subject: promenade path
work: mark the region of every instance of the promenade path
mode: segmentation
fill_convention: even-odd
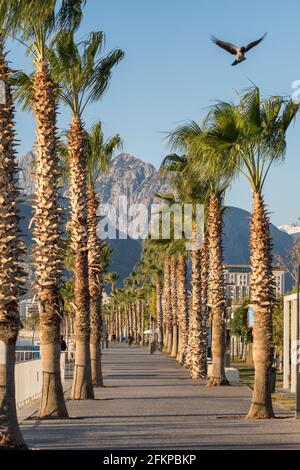
[[[95,390],[97,400],[81,401],[68,401],[67,405],[71,419],[64,421],[53,420],[49,421],[26,420],[21,425],[26,441],[30,447],[44,449],[171,449],[300,449],[300,422],[296,421],[288,410],[276,410],[278,419],[263,421],[251,421],[243,419],[249,406],[251,394],[251,390],[244,386],[236,386],[208,389],[204,382],[190,380],[188,371],[178,366],[174,359],[160,353],[150,355],[148,349],[131,346],[110,344],[110,348],[104,351],[103,357],[105,388]]]

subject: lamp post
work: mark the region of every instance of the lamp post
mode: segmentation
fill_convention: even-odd
[[[300,319],[299,317],[300,313],[300,267],[298,264],[297,269],[297,291],[296,310],[297,308],[296,315],[296,337],[297,341],[296,348],[296,389],[295,418],[300,420],[300,349],[299,333]]]

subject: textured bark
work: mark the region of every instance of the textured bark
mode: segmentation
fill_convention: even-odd
[[[118,309],[116,305],[114,305],[113,310],[113,329],[115,336],[115,342],[118,343],[118,313]]]
[[[209,258],[209,252],[208,239],[205,235],[201,251],[201,308],[200,331],[200,358],[199,362],[200,374],[200,378],[205,379],[207,378],[207,362],[208,340],[208,280]]]
[[[166,328],[166,339],[164,347],[164,351],[169,354],[171,354],[172,347],[173,333],[173,320],[171,306],[171,296],[170,273],[170,259],[166,258],[164,265],[164,281],[163,294],[164,298],[163,307],[163,314],[165,322]]]
[[[87,205],[86,195],[87,191],[86,182],[86,159],[87,147],[85,131],[79,118],[74,117],[71,126],[68,137],[68,159],[70,175],[70,185],[71,215],[69,223],[69,228],[71,232],[71,245],[74,257],[74,280],[75,312],[76,324],[75,328],[76,334],[76,347],[73,386],[72,385],[71,399],[93,399],[94,395],[92,382],[90,348],[90,308],[88,272]]]
[[[138,324],[137,312],[136,309],[136,305],[133,301],[132,303],[132,307],[133,325],[133,333],[134,341],[136,344],[137,340]]]
[[[269,227],[269,220],[266,211],[263,198],[260,193],[253,193],[253,211],[251,219],[250,232],[251,264],[251,303],[254,309],[253,346],[253,359],[255,367],[255,375],[254,390],[252,398],[252,403],[247,417],[254,419],[265,419],[274,417],[270,386],[270,376],[274,350],[272,338],[272,315],[275,299],[274,281],[272,271],[271,241]]]
[[[144,347],[145,341],[144,333],[145,325],[145,303],[142,299],[141,306],[141,343]]]
[[[157,277],[156,284],[156,316],[157,320],[158,336],[158,350],[161,351],[163,347],[163,320],[162,299],[162,290],[161,279]]]
[[[137,343],[140,344],[141,336],[141,301],[139,298],[136,302],[136,317],[137,321],[136,332]]]
[[[173,323],[173,330],[171,356],[172,357],[176,358],[178,350],[178,310],[177,287],[177,261],[175,256],[172,256],[170,266],[170,275],[171,297],[171,307]]]
[[[122,333],[123,329],[122,314],[122,307],[121,304],[118,308],[118,331],[119,341],[122,342]]]
[[[39,418],[68,418],[68,413],[66,408],[61,380],[60,363],[60,331],[63,314],[63,306],[60,294],[61,280],[61,274],[63,267],[63,255],[61,247],[60,214],[61,210],[58,205],[58,185],[59,181],[58,168],[58,160],[56,146],[57,141],[56,132],[56,88],[49,74],[47,64],[40,62],[37,66],[33,84],[34,95],[33,108],[36,120],[35,170],[34,168],[36,190],[34,205],[34,227],[33,238],[36,243],[33,249],[35,264],[39,305],[40,327],[40,343],[43,379],[41,403],[39,413]]]
[[[20,321],[17,298],[22,292],[22,268],[20,262],[20,257],[22,253],[22,246],[20,241],[18,228],[19,218],[16,204],[19,193],[15,185],[16,173],[14,142],[15,137],[14,128],[14,110],[9,81],[10,71],[5,62],[0,36],[0,79],[3,86],[5,103],[0,104],[0,449],[9,448],[26,448],[18,423],[16,412],[14,371],[15,367],[15,346],[20,326]]]
[[[133,336],[133,324],[132,307],[130,302],[127,308],[128,308],[128,309],[129,327],[128,325],[129,331],[129,336]]]
[[[186,264],[184,256],[180,254],[178,257],[177,280],[178,304],[179,329],[179,333],[178,350],[177,359],[180,364],[183,364],[184,362],[187,351],[188,327],[188,307],[187,302],[186,279]]]
[[[200,369],[200,341],[201,319],[201,250],[198,246],[199,241],[196,226],[193,229],[193,247],[191,255],[192,259],[192,303],[190,323],[189,334],[189,341],[187,363],[190,369],[191,376],[193,379],[197,379],[201,378]]]
[[[103,386],[103,381],[101,359],[101,326],[102,322],[101,315],[102,291],[101,247],[100,245],[100,241],[97,235],[97,230],[98,222],[97,211],[99,203],[95,191],[92,187],[89,187],[87,193],[88,215],[87,214],[88,230],[88,273],[90,304],[90,342],[91,362],[92,384],[97,387]]]
[[[211,308],[212,330],[212,373],[207,384],[210,386],[214,386],[229,385],[225,373],[225,346],[226,304],[223,265],[222,240],[222,226],[223,222],[220,204],[218,197],[213,194],[210,199],[208,219],[209,245],[209,284],[208,288],[209,302]]]

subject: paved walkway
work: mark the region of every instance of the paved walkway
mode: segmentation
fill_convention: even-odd
[[[278,419],[266,421],[250,421],[243,419],[249,407],[251,392],[247,387],[236,386],[208,389],[204,382],[192,381],[184,368],[179,367],[173,359],[160,353],[150,355],[147,349],[132,346],[131,350],[125,345],[117,345],[105,350],[103,357],[105,388],[96,390],[96,400],[75,402],[70,400],[67,403],[71,419],[66,421],[37,421],[29,420],[22,423],[22,430],[29,447],[45,449],[178,449],[186,450],[191,449],[300,449],[300,422],[294,420],[288,410],[276,410]]]

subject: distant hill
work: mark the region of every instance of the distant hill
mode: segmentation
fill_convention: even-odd
[[[109,203],[117,206],[119,195],[126,195],[129,203],[143,203],[149,206],[153,200],[154,193],[162,193],[170,191],[170,186],[167,180],[161,181],[158,172],[153,165],[144,162],[128,154],[121,154],[113,160],[111,168],[107,175],[102,175],[97,181],[96,188],[102,203]],[[230,207],[225,210],[224,221],[224,258],[226,264],[248,264],[250,255],[249,246],[249,225],[250,215],[247,211],[234,207]],[[109,242],[114,251],[112,261],[111,269],[119,274],[121,281],[129,275],[134,265],[139,261],[142,245],[141,240],[116,240],[109,240]],[[25,202],[21,206],[21,211],[23,218],[21,224],[27,246],[31,246],[31,234],[28,228],[28,224],[32,217],[32,212],[30,200],[34,190],[34,185],[31,171],[34,155],[30,152],[19,158],[19,164],[21,168],[20,177],[20,184],[24,189]],[[292,236],[271,224],[270,230],[273,242],[273,253],[278,255],[287,263],[293,240]],[[66,210],[67,212],[67,200],[65,200]]]

